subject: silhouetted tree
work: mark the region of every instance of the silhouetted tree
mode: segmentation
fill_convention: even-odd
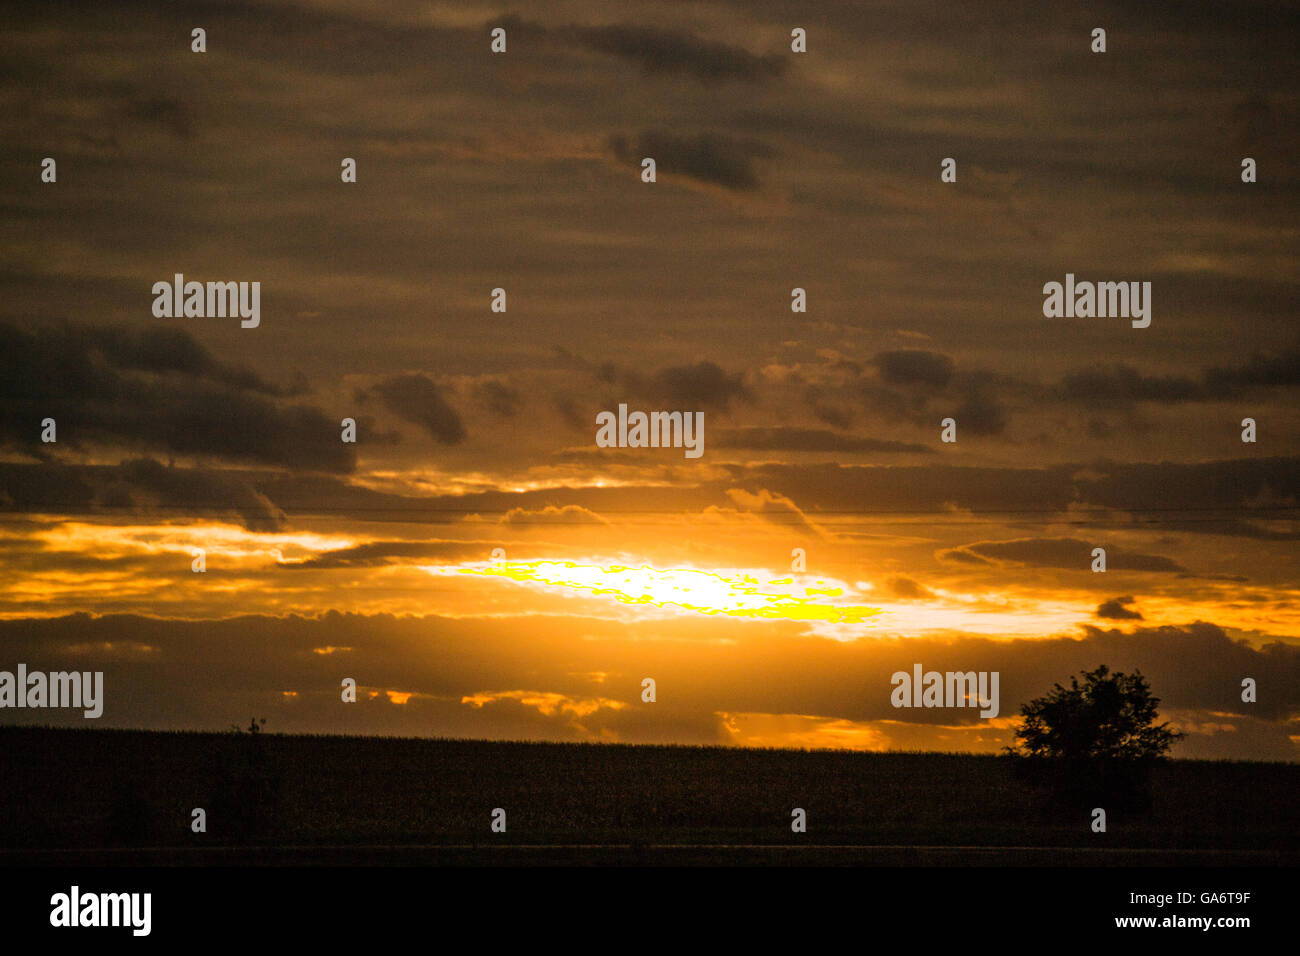
[[[1022,725],[1016,730],[1016,745],[1005,749],[1016,758],[1019,772],[1033,782],[1050,784],[1056,796],[1069,801],[1103,799],[1119,805],[1142,806],[1149,802],[1146,786],[1150,764],[1165,757],[1172,744],[1185,735],[1169,729],[1169,723],[1156,724],[1159,699],[1153,696],[1142,674],[1111,673],[1104,664],[1094,670],[1081,672],[1083,683],[1071,676],[1069,688],[1057,683],[1049,694],[1021,705]]]
[[[1175,741],[1185,735],[1168,729],[1168,722],[1155,726],[1159,699],[1152,696],[1145,678],[1139,672],[1129,675],[1118,672],[1111,674],[1104,664],[1091,672],[1081,672],[1086,682],[1081,686],[1074,676],[1068,689],[1057,683],[1049,694],[1024,704],[1021,709],[1023,723],[1016,733],[1017,747],[1007,748],[1023,756],[1063,758],[1069,760],[1092,758],[1134,759],[1157,759],[1163,757]]]

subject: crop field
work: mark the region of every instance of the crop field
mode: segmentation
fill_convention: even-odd
[[[1088,812],[1063,809],[1014,776],[1008,758],[930,753],[868,753],[627,745],[557,744],[404,738],[4,728],[0,730],[0,849],[9,861],[43,861],[52,850],[63,859],[111,859],[114,852],[148,847],[167,860],[208,853],[213,861],[276,860],[275,848],[294,848],[294,861],[481,862],[508,848],[510,861],[585,862],[642,860],[752,862],[804,854],[809,861],[936,862],[1097,862],[1098,854],[1114,853],[1125,862],[1295,862],[1300,844],[1300,765],[1174,760],[1154,768],[1150,806],[1141,812],[1109,809],[1107,833],[1092,833]],[[806,810],[807,833],[791,832],[792,809]],[[190,829],[196,807],[205,810],[206,833]],[[504,809],[506,832],[491,831],[495,809]]]

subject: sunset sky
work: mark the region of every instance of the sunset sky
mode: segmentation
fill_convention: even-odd
[[[297,5],[224,2],[15,6],[0,40],[0,243],[0,668],[103,670],[104,726],[218,730],[265,715],[269,731],[994,752],[1010,742],[1019,706],[1084,668],[1141,669],[1183,739],[1174,756],[1300,760],[1300,405],[1300,333],[1296,333],[1297,5],[870,3],[420,3],[331,0]],[[1001,714],[891,707],[891,673],[927,669],[1000,672]],[[619,407],[705,413],[704,451],[596,447],[596,415]],[[1152,283],[1150,328],[1122,318],[1044,318],[1042,288],[1066,277]],[[153,283],[186,280],[261,282],[261,319],[153,317]],[[0,723],[84,724],[79,712],[1,710]],[[340,702],[342,678],[358,681],[359,703]],[[507,53],[490,52],[491,28],[507,30]],[[1240,701],[1244,677],[1259,681],[1258,702]],[[957,159],[957,183],[939,181],[944,157]],[[1241,182],[1242,158],[1257,160],[1258,183]],[[808,53],[790,52],[793,28],[806,29]],[[40,181],[42,158],[57,160],[57,183]],[[206,29],[207,53],[191,52],[192,28]],[[340,441],[342,419],[356,419],[357,443]],[[957,420],[957,442],[939,440],[943,418]],[[343,158],[356,159],[357,183],[340,181]],[[791,312],[793,288],[807,290],[807,313]],[[1089,51],[1097,26],[1107,29],[1107,53]],[[658,182],[640,180],[645,156],[656,158]],[[1094,547],[1107,549],[1107,572],[1090,570]],[[506,289],[507,312],[491,311],[492,289]],[[40,441],[44,418],[57,421],[57,442]]]

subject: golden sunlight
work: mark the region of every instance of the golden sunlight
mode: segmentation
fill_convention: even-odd
[[[665,608],[671,606],[706,615],[723,615],[742,618],[799,620],[843,624],[862,623],[882,613],[879,608],[834,602],[845,594],[843,585],[818,579],[815,586],[798,587],[790,577],[770,579],[764,584],[753,574],[739,571],[730,576],[693,568],[657,569],[647,565],[635,567],[612,565],[605,567],[568,561],[539,560],[535,561],[425,568],[432,574],[454,573],[501,578],[524,584],[589,592],[593,595],[610,597],[621,603]]]

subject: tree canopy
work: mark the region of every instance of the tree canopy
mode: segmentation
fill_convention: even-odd
[[[1152,696],[1146,680],[1138,671],[1132,674],[1111,673],[1104,664],[1095,670],[1081,672],[1084,682],[1071,676],[1069,688],[1057,683],[1051,692],[1021,706],[1022,724],[1016,733],[1017,745],[1006,749],[1020,756],[1091,760],[1102,758],[1126,760],[1158,759],[1164,756],[1175,741],[1185,735],[1169,729],[1168,723],[1155,724],[1159,699]]]

